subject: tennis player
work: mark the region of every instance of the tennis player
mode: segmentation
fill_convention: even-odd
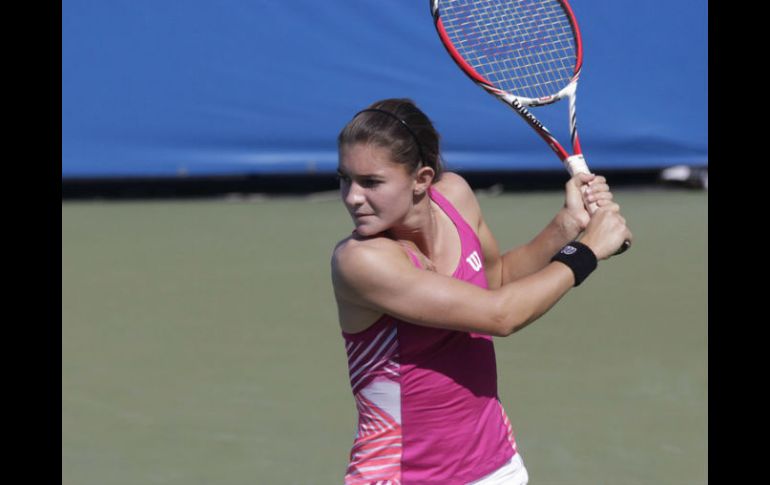
[[[526,484],[529,476],[518,451],[511,425],[498,398],[496,364],[492,336],[509,336],[542,316],[570,289],[580,284],[597,267],[597,261],[610,258],[631,235],[603,176],[580,174],[567,181],[565,203],[543,230],[528,243],[501,254],[471,188],[461,176],[442,170],[438,134],[425,114],[408,99],[389,99],[376,102],[355,115],[338,136],[340,193],[355,226],[354,232],[335,246],[331,262],[334,291],[348,358],[350,381],[358,412],[358,425],[345,477],[345,484]],[[584,206],[593,201],[599,209],[590,217]]]

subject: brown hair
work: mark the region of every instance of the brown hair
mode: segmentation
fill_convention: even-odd
[[[393,161],[405,165],[411,173],[422,166],[430,166],[435,172],[434,181],[438,180],[443,170],[439,147],[440,136],[429,119],[415,104],[412,100],[403,98],[392,98],[378,101],[356,114],[341,131],[338,137],[338,148],[357,143],[371,143],[390,150]]]

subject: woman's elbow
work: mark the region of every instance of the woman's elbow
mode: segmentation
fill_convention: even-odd
[[[507,337],[514,334],[525,325],[529,322],[523,321],[513,312],[507,311],[503,309],[499,309],[492,317],[491,325],[492,329],[491,334],[496,337]]]
[[[515,333],[522,328],[530,323],[533,319],[528,318],[518,314],[518,312],[511,312],[499,307],[491,317],[492,323],[492,335],[498,337],[507,337]]]

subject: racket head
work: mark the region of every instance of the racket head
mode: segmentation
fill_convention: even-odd
[[[474,81],[497,96],[516,99],[523,106],[538,106],[552,103],[573,93],[582,68],[583,52],[581,35],[573,11],[566,0],[430,0],[435,27],[443,44],[459,67]]]

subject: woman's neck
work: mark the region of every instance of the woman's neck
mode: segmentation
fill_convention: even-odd
[[[400,241],[409,242],[416,246],[423,254],[429,258],[433,255],[437,240],[438,230],[438,226],[435,213],[435,207],[427,193],[425,193],[420,201],[416,203],[412,211],[404,218],[403,223],[387,231],[388,236]]]

